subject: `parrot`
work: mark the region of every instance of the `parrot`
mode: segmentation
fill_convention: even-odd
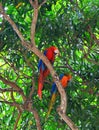
[[[69,80],[70,81],[72,77],[69,73],[69,75],[60,74],[59,78],[63,88],[66,88],[68,84]],[[51,94],[52,96],[52,94],[57,92],[57,88],[55,83],[52,84]]]
[[[55,102],[56,98],[58,94],[57,89],[57,87],[55,83],[52,84],[51,93],[51,98],[48,110],[46,117],[47,118],[45,119],[46,121],[53,107],[53,105]],[[59,79],[63,88],[66,88],[68,84],[69,80],[70,81],[72,77],[70,74],[66,75],[64,74],[60,74]]]
[[[42,99],[42,92],[44,81],[44,80],[50,73],[49,69],[47,67],[41,59],[40,58],[38,65],[39,74],[38,81],[38,91],[37,92],[40,99]],[[45,48],[44,54],[50,62],[53,66],[54,61],[56,56],[60,55],[60,53],[57,47],[53,46],[50,47],[46,49]]]

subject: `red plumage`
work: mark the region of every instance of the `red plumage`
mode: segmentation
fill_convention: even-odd
[[[41,100],[42,97],[42,92],[44,81],[44,79],[48,76],[50,72],[46,66],[40,58],[40,60],[38,66],[38,68],[40,72],[38,80],[38,95]],[[44,51],[44,54],[48,59],[51,63],[52,65],[54,62],[55,56],[60,53],[59,52],[59,51],[56,47],[52,46],[48,48]]]

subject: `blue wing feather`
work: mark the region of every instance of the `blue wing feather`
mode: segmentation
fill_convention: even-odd
[[[60,74],[59,79],[61,80],[63,78],[64,74]]]
[[[46,67],[42,60],[40,58],[38,65],[38,70],[42,69],[43,71],[47,68]],[[46,57],[47,50],[46,51],[45,49],[44,54]]]
[[[47,50],[46,51],[45,49],[44,54],[46,57]]]

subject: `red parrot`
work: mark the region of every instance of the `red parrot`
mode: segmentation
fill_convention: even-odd
[[[38,95],[41,100],[42,97],[42,92],[44,80],[49,74],[50,72],[47,67],[40,58],[38,65],[38,69],[40,73],[39,75],[38,82]],[[56,54],[57,55],[59,55],[59,50],[54,46],[52,46],[48,48],[44,51],[44,54],[48,59],[51,63],[52,65],[54,62]]]
[[[51,98],[48,111],[46,116],[46,120],[47,119],[53,107],[53,105],[56,99],[58,93],[57,92],[57,88],[55,83],[52,84],[51,94]],[[60,74],[59,78],[63,88],[66,88],[68,84],[69,80],[70,81],[72,77],[73,76],[69,75]]]

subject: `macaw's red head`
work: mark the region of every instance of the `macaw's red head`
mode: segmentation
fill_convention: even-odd
[[[61,83],[63,87],[63,88],[67,87],[69,81],[71,80],[72,76],[70,75],[64,75],[62,79],[61,78]]]
[[[57,47],[53,46],[50,47],[52,51],[55,55],[60,55],[60,53]]]
[[[55,56],[61,55],[60,54],[60,53],[58,49],[59,48],[54,47],[56,46],[52,46],[46,49],[46,56],[51,63],[53,63],[55,58]]]

